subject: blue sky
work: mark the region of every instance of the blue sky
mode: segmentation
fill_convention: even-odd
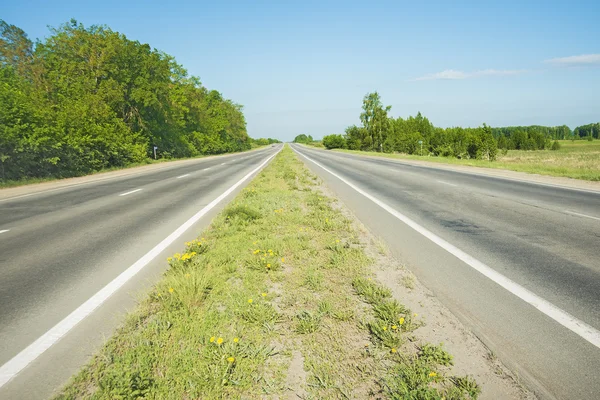
[[[172,55],[207,86],[244,105],[249,134],[254,137],[275,137],[289,141],[298,133],[308,133],[316,137],[331,133],[342,133],[347,125],[358,124],[362,97],[368,92],[378,90],[385,104],[392,106],[392,115],[406,117],[420,111],[438,126],[477,126],[485,122],[494,126],[533,124],[574,126],[600,120],[600,1],[412,1],[229,1],[193,2],[171,1],[26,1],[4,0],[0,18],[25,30],[32,39],[48,36],[47,26],[58,26],[73,17],[86,25],[105,24],[135,40],[147,43]]]

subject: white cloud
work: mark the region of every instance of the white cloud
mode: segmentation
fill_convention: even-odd
[[[544,62],[558,66],[575,66],[596,65],[600,65],[600,54],[586,54],[584,55],[573,56],[565,57],[555,58],[547,60]]]
[[[445,70],[441,72],[430,74],[420,77],[413,79],[413,81],[434,80],[458,80],[481,77],[486,76],[506,76],[517,75],[526,72],[525,70],[501,70],[491,69],[468,72],[459,71],[449,69],[451,70]]]

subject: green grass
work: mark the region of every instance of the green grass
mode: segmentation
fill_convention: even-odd
[[[58,395],[57,399],[90,399],[169,398],[178,399],[281,398],[293,393],[304,393],[310,399],[369,398],[415,399],[423,393],[431,399],[476,398],[478,388],[471,378],[452,376],[448,367],[452,359],[441,347],[424,344],[415,338],[421,324],[409,310],[393,298],[390,291],[369,278],[372,261],[366,254],[351,221],[331,205],[333,200],[320,192],[317,178],[311,175],[290,149],[286,147],[213,222],[200,238],[186,244],[185,252],[169,258],[170,267],[162,279],[110,340]],[[303,373],[291,368],[293,355],[302,355]],[[289,387],[289,376],[302,376],[301,386]]]
[[[335,149],[342,152],[409,160],[419,160],[439,163],[501,169],[537,174],[572,178],[593,181],[600,181],[600,140],[589,141],[585,140],[560,141],[561,149],[556,151],[548,150],[528,151],[510,150],[503,155],[500,150],[496,161],[474,160],[468,160],[445,157],[434,157],[400,154],[392,154],[373,152],[367,152]]]

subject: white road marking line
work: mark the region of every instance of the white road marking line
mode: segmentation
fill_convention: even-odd
[[[138,192],[144,189],[140,188],[138,189],[137,189],[127,192],[121,194],[118,196],[126,196],[133,193]]]
[[[205,171],[210,169],[213,167],[207,167],[209,168],[205,168],[201,171]]]
[[[221,166],[227,164],[225,162],[220,164]]]
[[[578,213],[573,211],[565,210],[566,213],[579,216],[588,218],[600,221],[600,218],[584,214]]]
[[[299,154],[343,182],[362,195],[370,200],[419,233],[427,238],[494,282],[540,311],[595,346],[600,348],[600,331],[573,316],[515,282],[436,235],[386,204],[310,158],[294,149]]]
[[[268,157],[268,158],[193,216],[113,280],[65,318],[10,360],[0,367],[0,388],[14,377],[33,361],[59,340],[74,327],[91,313],[163,251],[206,214],[242,184],[269,162],[278,152]]]
[[[175,179],[180,179],[188,176],[191,174],[185,174],[183,175],[179,176]]]
[[[458,186],[458,185],[443,181],[439,180],[437,180],[437,182],[451,186],[455,186],[454,187]]]
[[[0,234],[3,233],[11,231],[8,229],[4,229],[6,230],[0,230]]]

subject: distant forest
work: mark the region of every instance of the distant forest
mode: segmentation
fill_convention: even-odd
[[[419,113],[406,119],[388,117],[392,106],[384,106],[377,91],[366,95],[363,100],[363,110],[360,116],[361,126],[354,125],[347,128],[344,134],[335,134],[324,136],[322,143],[327,148],[345,148],[354,150],[392,152],[474,159],[494,160],[499,149],[505,150],[518,149],[523,150],[556,149],[560,147],[557,140],[574,139],[598,139],[600,134],[600,122],[577,127],[573,132],[567,125],[554,127],[536,126],[520,126],[495,128],[485,125],[475,128],[452,127],[448,128],[435,127],[428,119]],[[303,134],[296,137],[295,142],[305,143],[312,142],[312,137]]]
[[[159,158],[177,158],[249,150],[254,143],[259,145],[277,142],[273,139],[253,140],[248,136],[242,106],[224,98],[219,92],[205,88],[197,77],[192,76],[171,56],[103,26],[85,27],[73,20],[50,32],[51,36],[34,44],[23,30],[0,19],[0,179],[17,180],[27,178],[76,176],[108,168],[143,162],[154,156],[155,147]]]

